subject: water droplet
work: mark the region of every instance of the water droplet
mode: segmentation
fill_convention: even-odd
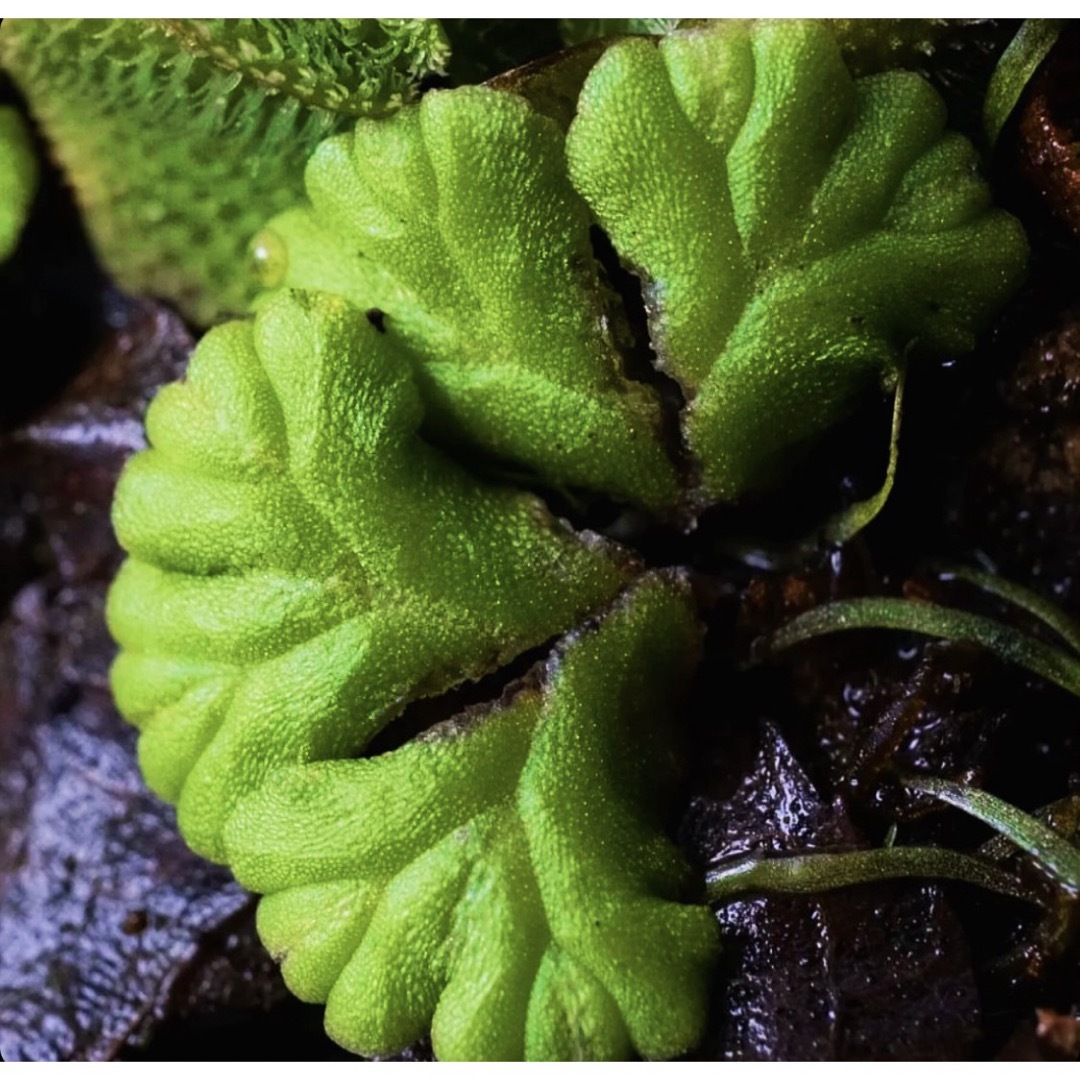
[[[288,252],[284,240],[273,229],[265,228],[255,235],[249,247],[249,254],[252,270],[259,283],[266,288],[272,288],[282,283],[285,279],[288,267]]]

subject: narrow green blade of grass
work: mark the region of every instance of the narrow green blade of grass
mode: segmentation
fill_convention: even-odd
[[[1016,879],[992,864],[975,857],[946,849],[919,847],[892,847],[837,853],[818,853],[787,857],[752,856],[707,875],[707,897],[711,902],[724,901],[746,892],[812,893],[888,879],[921,877],[957,880],[1023,899],[1032,900]]]
[[[866,597],[821,605],[797,617],[774,634],[769,643],[770,651],[779,651],[813,638],[840,631],[858,629],[895,629],[944,639],[970,641],[982,645],[1004,659],[1016,664],[1080,697],[1080,661],[1065,651],[989,618],[933,604],[892,597]]]
[[[945,565],[938,568],[942,577],[955,579],[967,582],[993,595],[1034,616],[1056,634],[1074,651],[1080,654],[1080,625],[1050,600],[1031,590],[995,575],[962,566]]]
[[[960,809],[986,823],[1006,837],[1042,865],[1062,888],[1075,895],[1080,895],[1080,849],[1046,824],[986,791],[934,777],[905,778],[905,784],[913,790],[930,795]]]

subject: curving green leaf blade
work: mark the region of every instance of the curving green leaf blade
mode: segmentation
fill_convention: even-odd
[[[847,630],[870,629],[893,629],[958,641],[972,641],[990,650],[1003,659],[1016,664],[1080,697],[1080,662],[1074,654],[993,619],[932,603],[895,597],[877,596],[830,602],[804,612],[776,631],[768,641],[768,649],[777,652],[819,636]]]
[[[275,220],[257,242],[281,258],[268,260],[266,282],[336,290],[360,306],[385,311],[387,331],[405,340],[416,356],[423,395],[440,436],[531,468],[550,484],[579,486],[661,510],[678,501],[676,474],[661,442],[659,405],[651,389],[624,377],[591,247],[589,213],[566,177],[563,134],[556,123],[516,96],[480,86],[427,94],[422,103],[382,123],[361,122],[353,133],[325,141],[314,154],[305,177],[313,209],[294,211]]]
[[[983,113],[983,123],[988,141],[994,146],[1002,129],[1018,102],[1025,88],[1055,43],[1060,33],[1060,19],[1027,19],[1000,59],[987,90]]]
[[[150,449],[132,458],[119,483],[113,518],[121,543],[131,555],[114,584],[108,604],[109,626],[122,648],[112,676],[120,711],[143,730],[139,752],[147,780],[158,793],[179,804],[180,829],[196,851],[222,860],[220,829],[229,807],[277,764],[352,754],[413,699],[477,677],[563,630],[611,598],[626,580],[625,560],[595,537],[575,535],[532,497],[484,485],[417,438],[421,406],[401,350],[341,298],[286,293],[265,308],[254,322],[226,324],[204,337],[192,359],[187,380],[163,389],[147,414]]]
[[[980,571],[962,564],[941,563],[937,568],[939,574],[945,579],[956,579],[967,582],[1009,603],[1033,616],[1054,633],[1075,653],[1080,654],[1080,624],[1052,601],[1040,593],[995,574]]]
[[[972,147],[961,137],[945,132],[945,107],[926,81],[899,70],[853,81],[832,34],[824,25],[803,21],[761,21],[674,32],[658,42],[635,38],[616,43],[601,59],[587,80],[567,144],[571,175],[623,258],[642,275],[654,347],[665,370],[679,381],[691,400],[682,417],[686,440],[703,467],[703,501],[734,499],[771,481],[797,450],[849,411],[857,394],[876,381],[889,382],[908,352],[947,355],[972,349],[975,336],[1018,283],[1026,263],[1027,245],[1018,221],[991,208]]]
[[[635,584],[600,623],[567,638],[550,660],[541,686],[523,689],[512,701],[467,715],[393,752],[369,760],[325,762],[284,770],[238,806],[225,831],[229,860],[242,884],[267,895],[260,905],[259,930],[271,950],[284,958],[285,979],[302,998],[328,1001],[327,1028],[339,1042],[365,1054],[392,1052],[431,1030],[435,1054],[444,1059],[588,1059],[624,1057],[633,1048],[646,1057],[673,1057],[697,1043],[705,1021],[709,969],[717,948],[716,924],[707,908],[678,903],[688,868],[658,825],[677,765],[671,714],[699,655],[701,638],[686,583],[674,575],[650,575]]]
[[[1080,895],[1080,848],[1048,824],[986,791],[938,777],[915,776],[904,779],[905,787],[933,796],[985,822],[1028,854],[1045,868],[1058,885],[1075,896]]]
[[[785,857],[753,855],[713,870],[708,877],[708,895],[711,902],[725,902],[746,892],[815,893],[875,881],[902,878],[940,878],[965,882],[1011,896],[1034,901],[1015,878],[985,860],[948,849],[925,847],[896,846],[834,853],[812,853]]]

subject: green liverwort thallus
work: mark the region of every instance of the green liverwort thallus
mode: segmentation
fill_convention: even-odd
[[[306,199],[273,219],[255,242],[267,288],[254,319],[217,328],[196,349],[186,381],[163,390],[147,415],[151,448],[131,461],[117,491],[115,527],[130,556],[109,597],[109,623],[122,648],[112,676],[120,710],[141,728],[140,754],[147,781],[177,807],[189,843],[262,893],[259,928],[298,995],[327,1003],[327,1027],[342,1044],[367,1053],[393,1052],[430,1031],[439,1057],[675,1057],[702,1036],[718,931],[679,853],[663,833],[663,807],[679,776],[679,703],[699,660],[702,630],[685,571],[646,572],[630,552],[554,518],[536,496],[492,482],[490,475],[528,475],[547,488],[587,490],[683,523],[715,501],[737,499],[775,479],[793,455],[847,412],[862,388],[891,382],[909,359],[967,350],[1023,275],[1027,247],[1018,223],[992,206],[968,142],[945,130],[944,106],[925,82],[906,71],[852,78],[829,28],[809,21],[723,25],[613,43],[586,79],[569,132],[524,97],[484,86],[434,91],[385,120],[363,118],[315,148],[305,174]],[[562,634],[546,665],[494,704],[471,710],[386,754],[352,759],[413,701],[486,674]],[[624,373],[625,313],[603,280],[589,238],[596,221],[643,282],[652,347],[686,403],[666,429],[660,394]],[[481,474],[461,461],[498,463]]]

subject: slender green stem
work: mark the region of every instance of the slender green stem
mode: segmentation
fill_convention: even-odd
[[[707,897],[711,902],[724,901],[746,892],[812,893],[887,879],[920,877],[956,880],[980,886],[1000,893],[1034,902],[1016,879],[992,864],[972,856],[944,849],[917,847],[892,847],[837,853],[819,853],[788,857],[750,857],[707,875]]]
[[[840,546],[851,540],[875,519],[887,502],[893,488],[898,460],[899,442],[903,410],[903,400],[907,366],[901,365],[897,371],[888,459],[884,480],[878,491],[830,518],[822,529],[820,536],[816,535],[806,541],[806,547],[819,546],[822,540],[829,545]]]
[[[1063,650],[989,618],[932,604],[891,597],[867,597],[822,605],[799,616],[775,633],[769,642],[772,651],[779,651],[815,637],[850,629],[897,629],[945,639],[973,641],[989,649],[1004,659],[1015,663],[1080,697],[1080,660]]]
[[[1080,625],[1051,601],[1029,589],[994,575],[963,566],[946,565],[937,568],[942,577],[953,578],[970,583],[991,594],[1036,617],[1063,640],[1075,652],[1080,653]]]
[[[728,537],[717,549],[755,567],[771,569],[800,565],[821,551],[823,546],[838,547],[847,543],[870,524],[885,506],[892,491],[897,469],[906,371],[906,366],[902,365],[897,369],[888,460],[882,485],[874,494],[834,514],[799,540],[768,545],[759,539],[749,540]]]
[[[1080,895],[1080,848],[1044,823],[988,792],[942,779],[929,777],[905,778],[904,784],[913,790],[928,794],[962,810],[991,826],[1045,867],[1061,887],[1076,895]]]

